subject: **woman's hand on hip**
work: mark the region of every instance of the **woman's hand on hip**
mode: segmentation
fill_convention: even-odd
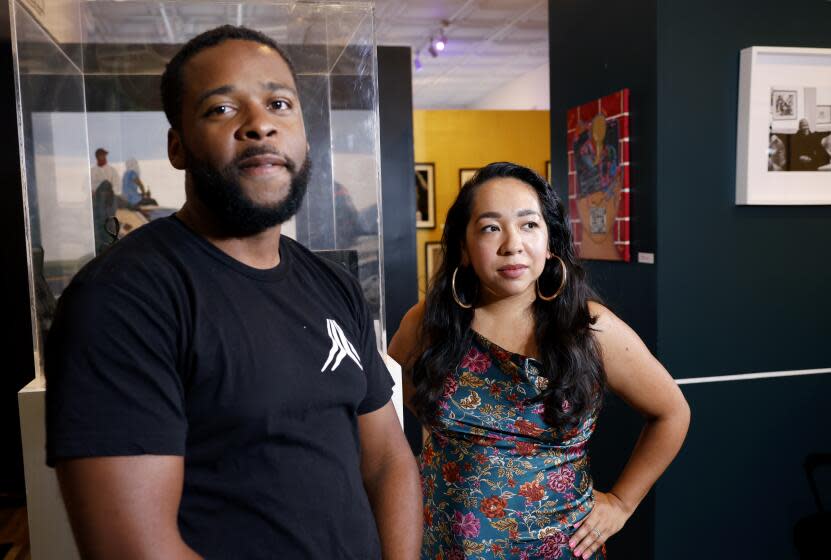
[[[620,530],[632,513],[619,498],[613,494],[594,490],[595,505],[590,513],[575,525],[579,529],[570,539],[569,544],[576,557],[588,558],[596,552],[609,538]]]

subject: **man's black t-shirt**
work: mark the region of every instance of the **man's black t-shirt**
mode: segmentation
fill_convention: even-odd
[[[178,525],[186,543],[207,558],[380,558],[377,530],[361,478],[357,415],[376,410],[390,401],[392,381],[376,349],[373,323],[356,281],[343,270],[316,257],[290,238],[280,238],[280,265],[270,270],[254,269],[236,261],[171,217],[143,226],[85,267],[62,295],[47,345],[47,462],[51,465],[64,458],[150,454],[185,456],[185,478]]]

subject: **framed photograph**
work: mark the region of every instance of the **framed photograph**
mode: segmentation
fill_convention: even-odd
[[[736,205],[831,205],[831,71],[831,49],[780,47],[749,47],[741,51],[739,85],[737,132]]]
[[[433,163],[415,163],[416,204],[416,227],[420,229],[431,229],[435,227],[435,168]]]
[[[797,108],[797,90],[771,90],[771,111],[773,120],[791,120],[795,119],[798,113]]]
[[[459,189],[469,180],[473,177],[478,170],[477,168],[461,168],[459,171]]]
[[[429,241],[425,243],[425,282],[428,289],[431,281],[435,272],[441,264],[443,255],[442,246],[440,241]]]
[[[569,221],[578,255],[584,259],[630,262],[630,216],[629,131],[629,89],[624,89],[567,110],[567,137]]]

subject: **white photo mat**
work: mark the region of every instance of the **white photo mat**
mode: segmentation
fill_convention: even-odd
[[[794,172],[768,171],[769,133],[772,119],[771,106],[772,92],[797,88],[797,102],[798,112],[794,119],[794,130],[805,108],[804,88],[831,89],[831,49],[753,46],[741,51],[738,109],[737,144],[736,205],[818,205],[831,204],[831,171],[800,171]],[[831,130],[831,125],[822,122],[825,116],[823,105],[816,103],[816,110],[810,113],[813,130]]]

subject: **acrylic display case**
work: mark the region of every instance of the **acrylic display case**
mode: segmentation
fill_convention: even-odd
[[[173,169],[167,158],[167,125],[159,93],[160,78],[166,63],[183,43],[199,33],[223,24],[243,25],[264,32],[284,48],[295,64],[313,170],[301,211],[282,230],[320,255],[344,264],[357,276],[373,311],[380,351],[385,342],[380,195],[380,157],[373,3],[268,2],[143,1],[10,0],[26,234],[29,251],[30,297],[37,378],[18,394],[32,556],[33,560],[78,558],[53,471],[45,466],[43,343],[61,293],[84,264],[129,232],[178,209],[185,202],[184,173]],[[106,150],[107,162],[117,173],[102,190],[95,156],[98,148]],[[400,368],[392,360],[387,363],[396,381],[400,382]],[[392,398],[401,416],[401,395],[398,389]],[[135,176],[141,179],[137,197]]]
[[[380,228],[380,165],[376,65],[372,2],[325,3],[90,1],[66,0],[10,1],[18,103],[17,110],[30,262],[30,287],[37,375],[42,376],[42,343],[58,298],[76,272],[107,245],[148,221],[174,212],[184,201],[184,173],[173,169],[167,160],[167,123],[161,105],[158,85],[166,63],[180,45],[201,32],[226,23],[250,27],[266,33],[284,47],[295,65],[312,161],[312,174],[306,199],[296,217],[282,231],[325,257],[352,264],[374,313],[379,340],[384,341],[382,255]],[[95,151],[106,149],[108,162],[117,171],[110,197],[91,182],[99,179]],[[139,176],[144,189],[137,197],[134,176]]]

